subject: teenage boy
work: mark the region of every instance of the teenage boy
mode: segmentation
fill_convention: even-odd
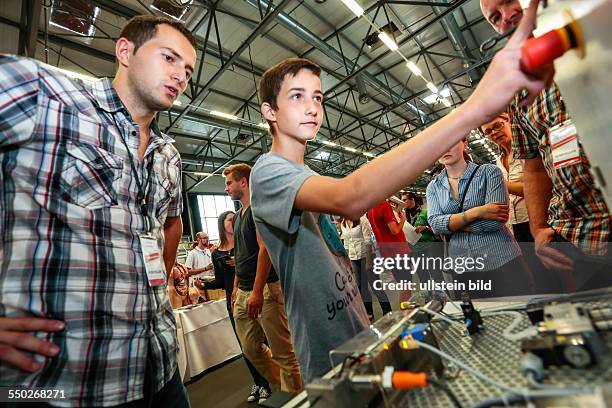
[[[0,230],[0,386],[48,387],[64,391],[62,404],[78,406],[110,406],[131,403],[130,406],[189,406],[188,398],[177,369],[176,325],[166,289],[166,273],[172,270],[182,229],[181,160],[171,138],[160,132],[154,115],[169,108],[186,87],[196,62],[196,39],[181,23],[171,19],[140,15],[127,23],[115,45],[117,71],[114,80],[104,78],[89,84],[70,78],[32,59],[0,56]]]
[[[285,299],[285,305],[298,358],[306,383],[331,368],[329,352],[368,326],[367,316],[343,246],[328,214],[336,214],[355,219],[383,200],[410,183],[445,152],[475,128],[493,117],[507,105],[517,91],[524,87],[532,97],[543,87],[551,73],[547,70],[547,78],[527,77],[520,69],[520,47],[532,30],[538,1],[533,1],[528,14],[506,46],[493,60],[488,72],[467,102],[412,139],[366,165],[347,177],[339,179],[319,176],[304,165],[304,152],[308,141],[314,139],[323,120],[323,96],[318,66],[305,59],[288,59],[267,70],[260,82],[261,112],[270,125],[273,140],[271,152],[259,158],[251,176],[253,214],[258,229],[268,249],[273,266],[279,272]]]

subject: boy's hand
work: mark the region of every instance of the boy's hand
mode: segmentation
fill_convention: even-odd
[[[10,364],[23,371],[32,372],[39,370],[42,366],[28,355],[34,353],[45,356],[52,357],[58,354],[60,350],[58,346],[49,342],[41,340],[29,334],[29,332],[54,332],[64,330],[64,324],[62,321],[39,318],[24,317],[22,318],[8,318],[0,317],[0,362],[5,362]]]
[[[492,61],[488,69],[475,90],[464,105],[464,113],[475,118],[474,123],[482,124],[489,121],[506,108],[517,92],[523,89],[527,90],[528,96],[520,103],[525,106],[531,103],[539,93],[552,79],[554,72],[553,64],[534,75],[527,74],[522,71],[520,62],[523,43],[530,37],[535,25],[536,15],[539,0],[531,0],[530,4],[517,29],[503,49],[499,51]]]

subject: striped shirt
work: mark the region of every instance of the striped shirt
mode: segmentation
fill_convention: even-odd
[[[483,258],[484,270],[492,270],[500,267],[522,254],[520,249],[506,225],[498,221],[486,220],[477,220],[470,224],[472,231],[450,231],[448,227],[451,215],[459,213],[461,198],[465,195],[463,210],[467,210],[493,202],[508,203],[508,195],[504,179],[501,170],[493,164],[484,164],[478,167],[470,161],[466,170],[458,182],[459,200],[452,196],[446,169],[441,172],[427,187],[428,221],[433,230],[437,234],[453,234],[449,246],[449,257],[454,258]],[[471,175],[478,169],[466,192],[466,186]]]
[[[66,398],[60,405],[109,406],[143,398],[145,369],[153,376],[151,392],[159,390],[175,372],[177,347],[175,322],[165,286],[149,287],[137,232],[144,229],[145,221],[140,211],[136,177],[144,184],[151,161],[151,175],[146,194],[146,203],[153,222],[152,231],[163,249],[163,227],[166,217],[179,216],[182,212],[180,166],[180,157],[170,138],[162,134],[154,122],[144,160],[138,159],[139,130],[107,78],[88,85],[71,79],[34,60],[0,55],[0,276],[0,317],[32,316],[62,320],[67,326],[59,333],[35,333],[36,337],[57,344],[62,351],[54,358],[34,357],[44,368],[29,375],[0,363],[0,386],[51,387],[64,390]],[[137,175],[132,172],[126,143],[134,159]]]
[[[604,255],[610,235],[610,217],[608,209],[601,192],[595,185],[590,170],[590,164],[581,143],[579,144],[581,162],[558,169],[554,168],[551,148],[549,141],[549,128],[566,121],[570,117],[558,88],[554,82],[551,87],[542,91],[529,108],[523,108],[518,105],[519,99],[517,95],[509,110],[512,128],[515,157],[523,159],[536,158],[539,153],[553,187],[551,199],[548,210],[548,223],[556,232],[585,252],[594,255]]]

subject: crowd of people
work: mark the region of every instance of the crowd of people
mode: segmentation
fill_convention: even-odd
[[[196,39],[179,21],[145,15],[129,20],[116,43],[117,72],[114,80],[102,79],[90,85],[68,78],[31,59],[0,56],[0,160],[2,164],[0,278],[0,385],[61,388],[71,405],[187,407],[190,402],[177,370],[176,327],[172,307],[200,301],[208,288],[225,288],[228,312],[254,382],[248,401],[261,401],[277,390],[295,393],[331,368],[329,352],[368,327],[373,317],[370,290],[372,279],[368,258],[401,255],[430,254],[444,236],[449,257],[486,256],[483,270],[456,274],[457,280],[477,275],[496,282],[495,296],[519,287],[534,289],[534,264],[559,272],[562,289],[572,290],[609,284],[610,259],[607,253],[610,223],[607,207],[589,172],[589,161],[578,143],[571,161],[562,161],[548,137],[571,120],[548,67],[527,76],[520,68],[520,48],[533,29],[538,1],[532,1],[525,15],[517,0],[480,0],[484,16],[499,33],[516,28],[467,101],[424,131],[343,178],[321,177],[303,163],[307,142],[315,138],[323,121],[323,95],[319,66],[304,58],[288,58],[266,70],[259,83],[261,113],[271,127],[272,147],[252,167],[239,163],[224,169],[226,191],[242,208],[219,216],[220,244],[210,253],[207,234],[201,231],[185,265],[176,264],[176,251],[182,231],[181,159],[170,138],[159,130],[155,113],[168,109],[187,86],[196,62]],[[474,164],[465,153],[467,135],[479,126],[503,151],[499,164]],[[427,210],[419,196],[405,193],[402,205],[392,195],[409,185],[438,159],[445,167],[427,188]],[[533,256],[525,255],[518,243],[531,238],[535,241]],[[384,313],[392,308],[386,294],[374,291]],[[440,271],[427,271],[419,279],[440,278]],[[342,241],[331,215],[341,216]],[[409,278],[399,269],[389,271],[397,280]],[[399,300],[411,299],[405,290]]]

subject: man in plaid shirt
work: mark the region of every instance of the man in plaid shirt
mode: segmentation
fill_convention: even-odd
[[[191,76],[196,59],[195,38],[182,24],[163,18],[142,15],[127,22],[116,44],[117,72],[113,82],[105,78],[89,84],[70,78],[34,60],[0,55],[0,303],[0,386],[50,387],[64,391],[65,399],[53,403],[68,406],[113,406],[138,401],[139,405],[190,406],[176,367],[176,326],[165,288],[165,270],[171,271],[182,229],[181,160],[171,138],[161,133],[154,119],[156,112],[168,109],[185,88]]]
[[[612,285],[612,254],[608,253],[608,243],[610,239],[610,215],[601,191],[595,186],[590,170],[590,164],[581,144],[577,142],[574,149],[564,149],[564,155],[571,160],[560,160],[561,154],[555,155],[554,149],[563,144],[569,147],[569,138],[563,143],[556,143],[551,136],[555,129],[571,123],[570,118],[557,85],[553,82],[548,88],[543,90],[529,107],[520,107],[520,94],[515,98],[509,109],[515,157],[525,159],[524,174],[524,192],[530,220],[530,228],[535,241],[536,253],[546,267],[560,272],[565,290],[588,289]],[[523,11],[518,0],[480,0],[481,8],[486,19],[498,33],[503,33],[518,25],[523,15]],[[560,242],[553,249],[550,242]]]

